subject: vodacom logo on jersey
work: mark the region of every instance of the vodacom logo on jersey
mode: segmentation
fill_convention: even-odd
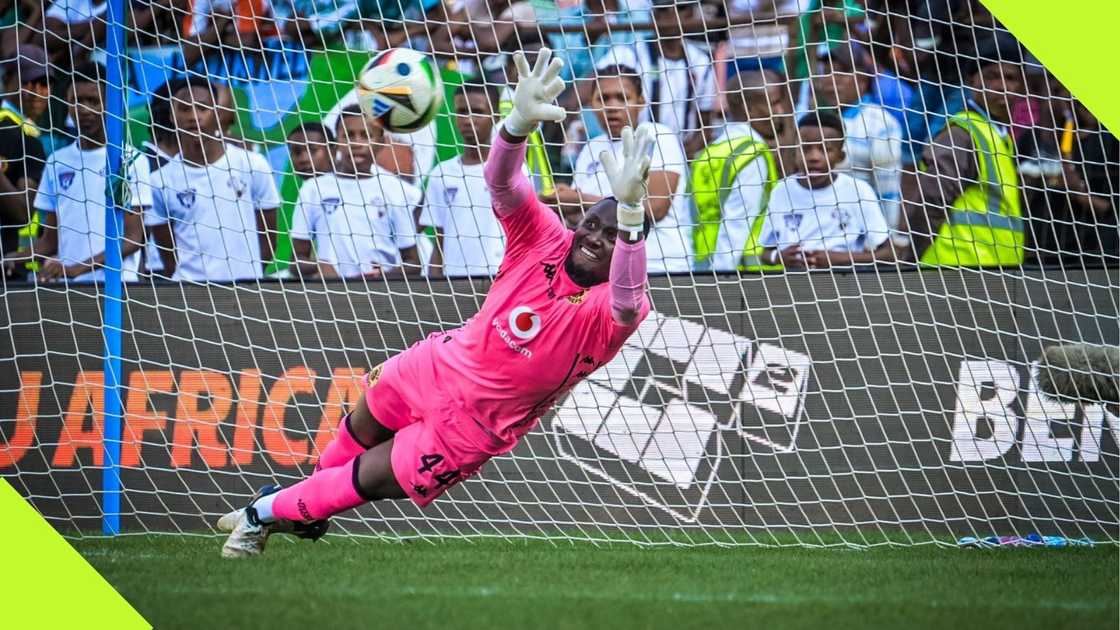
[[[526,358],[532,358],[532,351],[520,344],[535,338],[541,327],[541,318],[529,306],[518,306],[509,313],[508,320],[508,332],[497,317],[493,318],[491,324],[499,336],[508,347]]]
[[[522,340],[527,341],[533,339],[538,333],[541,327],[541,318],[529,306],[520,306],[515,308],[510,312],[509,319],[509,327],[513,335]]]

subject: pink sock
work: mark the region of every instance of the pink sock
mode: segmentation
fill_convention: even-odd
[[[366,503],[368,499],[362,497],[356,486],[357,469],[359,457],[354,457],[349,463],[317,471],[310,477],[292,486],[278,492],[272,504],[272,513],[275,518],[297,521],[310,521],[323,519]]]
[[[323,450],[319,457],[315,468],[316,472],[323,469],[336,467],[346,463],[364,452],[369,448],[359,442],[353,433],[350,423],[350,414],[346,414],[341,421],[334,437]]]

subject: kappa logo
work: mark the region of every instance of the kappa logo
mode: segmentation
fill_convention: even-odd
[[[512,334],[523,341],[527,341],[532,339],[539,333],[541,326],[541,319],[529,306],[520,306],[515,308],[510,312],[509,319],[509,327]]]
[[[192,208],[196,200],[196,191],[193,187],[185,191],[177,193],[177,198],[181,205],[187,208]]]
[[[62,190],[68,190],[74,182],[75,176],[75,172],[71,171],[67,171],[59,173],[59,185]]]
[[[621,491],[684,522],[695,522],[721,479],[742,481],[732,462],[733,454],[776,455],[795,452],[798,432],[803,424],[811,374],[811,359],[806,355],[774,344],[762,343],[697,322],[652,312],[613,359],[575,386],[558,407],[549,429],[561,457]]]
[[[297,500],[297,509],[301,516],[305,521],[311,521],[315,520],[312,516],[307,506],[302,498]]]

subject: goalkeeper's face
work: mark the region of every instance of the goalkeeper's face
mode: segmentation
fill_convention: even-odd
[[[616,201],[612,198],[604,198],[590,208],[576,227],[571,249],[566,260],[566,270],[571,278],[579,285],[586,287],[606,282],[609,278],[610,265],[617,235]]]

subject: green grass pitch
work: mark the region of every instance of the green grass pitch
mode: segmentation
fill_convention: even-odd
[[[247,561],[222,560],[218,554],[222,539],[209,537],[127,536],[114,539],[84,539],[73,544],[157,629],[250,629],[441,628],[605,628],[616,630],[639,628],[839,628],[964,629],[1027,628],[1118,628],[1118,548],[969,550],[927,546],[860,550],[784,548],[641,548],[623,544],[603,546],[491,540],[395,543],[333,537],[316,544],[273,539],[265,556]]]

